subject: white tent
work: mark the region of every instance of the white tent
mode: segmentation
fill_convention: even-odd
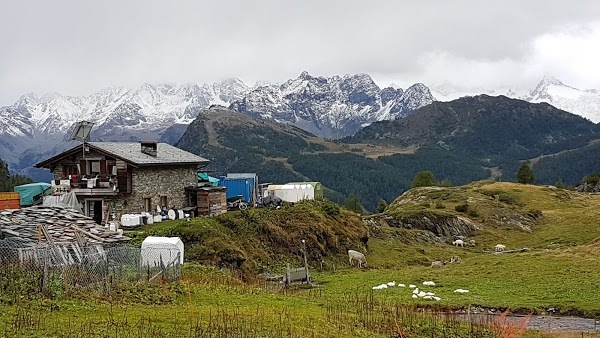
[[[153,267],[160,266],[162,260],[162,265],[167,266],[179,263],[179,264],[183,264],[184,256],[184,245],[179,237],[159,237],[149,236],[142,242],[141,251],[141,265]]]
[[[273,195],[278,197],[287,202],[292,202],[294,203],[306,199],[314,200],[314,187],[309,184],[286,184],[284,185],[269,185],[267,188],[267,195]]]

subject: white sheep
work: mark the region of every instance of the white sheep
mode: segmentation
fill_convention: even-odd
[[[351,266],[353,266],[353,262],[355,259],[358,263],[358,267],[362,267],[363,263],[365,265],[367,265],[367,263],[365,255],[363,253],[353,250],[348,250],[349,260]]]
[[[433,261],[431,265],[431,268],[441,268],[445,265],[446,265],[447,262],[445,260],[444,262],[440,261]]]
[[[456,239],[458,240],[453,241],[453,245],[458,246],[464,247],[464,241],[460,239]]]
[[[456,256],[452,256],[450,260],[450,263],[461,263],[462,261],[462,260],[459,256],[455,255]]]
[[[502,244],[497,244],[495,247],[495,251],[498,252],[503,252],[506,248],[506,246]]]

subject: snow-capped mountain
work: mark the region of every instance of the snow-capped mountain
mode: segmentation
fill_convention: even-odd
[[[136,89],[116,88],[107,88],[88,96],[73,97],[52,93],[39,97],[33,93],[25,94],[10,106],[0,107],[0,158],[8,162],[11,169],[26,174],[31,174],[31,165],[44,158],[75,144],[67,143],[68,131],[76,121],[86,120],[95,123],[92,135],[94,140],[116,141],[165,138],[177,141],[186,128],[175,128],[180,125],[186,126],[197,116],[197,107],[205,108],[213,104],[228,105],[234,101],[242,99],[251,88],[238,79],[229,79],[221,82],[199,86],[195,84],[165,84],[155,85],[145,84]],[[169,130],[170,134],[165,136],[165,130]]]
[[[535,103],[546,102],[558,108],[586,118],[596,123],[600,122],[600,92],[594,89],[584,90],[579,89],[566,85],[562,82],[554,77],[546,76],[532,89],[516,88],[518,87],[508,88],[485,89],[481,88],[458,88],[448,83],[431,86],[431,91],[436,100],[443,101],[449,101],[466,96],[473,96],[481,94],[485,94],[493,96],[502,95]]]
[[[369,75],[363,74],[327,77],[316,77],[304,72],[298,78],[289,80],[279,85],[275,84],[260,86],[251,91],[241,100],[232,103],[230,109],[252,116],[271,119],[281,122],[288,123],[309,131],[321,137],[336,138],[352,135],[362,127],[376,121],[392,119],[405,116],[413,110],[433,102],[433,98],[428,88],[421,84],[416,84],[410,87],[406,91],[390,87],[382,89],[378,87]]]
[[[566,85],[556,78],[550,77],[545,77],[529,94],[527,100],[531,102],[546,102],[558,108],[584,117],[595,123],[600,122],[600,92],[594,89],[582,90]]]
[[[260,83],[251,87],[236,78],[212,84],[161,84],[157,85],[145,84],[136,89],[118,88],[107,88],[91,95],[75,97],[52,93],[40,97],[33,93],[25,94],[10,106],[0,107],[0,158],[8,162],[11,170],[38,178],[32,165],[76,144],[68,141],[69,131],[74,122],[85,120],[95,123],[91,138],[100,141],[128,141],[144,139],[158,139],[164,142],[175,143],[200,111],[214,104],[225,106],[242,113],[292,124],[323,137],[337,138],[353,134],[363,126],[373,122],[405,116],[413,110],[432,102],[433,98],[428,88],[421,84],[416,84],[405,90],[389,87],[381,90],[367,74],[326,77],[314,77],[305,72],[298,77],[279,84]]]

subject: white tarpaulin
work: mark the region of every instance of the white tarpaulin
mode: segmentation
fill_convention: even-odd
[[[70,207],[77,211],[81,213],[82,212],[81,205],[78,201],[75,192],[70,192],[59,195],[52,195],[43,197],[43,206],[63,206]]]
[[[183,265],[184,245],[179,237],[159,237],[149,236],[142,242],[141,251],[141,265],[144,266],[156,267],[162,264],[164,267],[178,263]]]

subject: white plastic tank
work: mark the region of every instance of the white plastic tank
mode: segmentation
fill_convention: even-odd
[[[154,267],[162,265],[167,266],[178,263],[183,265],[184,259],[184,245],[179,237],[159,237],[149,236],[142,242],[141,251],[141,262],[142,266],[147,266]]]

